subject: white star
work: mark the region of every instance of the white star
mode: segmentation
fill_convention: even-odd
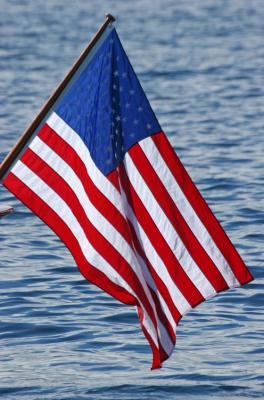
[[[131,107],[130,106],[130,103],[126,103],[125,106],[127,108]]]
[[[136,125],[137,125],[139,121],[136,119],[132,122]]]
[[[119,74],[117,70],[115,71],[114,72],[114,76],[118,76]]]
[[[127,120],[127,118],[125,117],[123,117],[123,121],[126,122]]]
[[[143,108],[142,107],[138,107],[138,111],[141,112],[143,111]]]
[[[147,129],[151,129],[152,125],[150,124],[148,124],[146,125]]]
[[[120,121],[121,119],[121,117],[119,115],[116,117],[116,121]]]
[[[129,92],[132,96],[135,92],[134,90],[130,90]]]
[[[122,77],[124,77],[124,79],[127,75],[126,71],[125,73],[124,71],[122,74]]]
[[[135,134],[134,133],[130,133],[129,136],[131,137],[135,137]]]

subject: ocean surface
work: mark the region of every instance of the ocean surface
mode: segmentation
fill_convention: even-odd
[[[202,304],[183,318],[178,328],[176,349],[161,370],[150,371],[151,351],[141,331],[135,310],[122,305],[89,283],[80,275],[68,251],[51,231],[4,188],[0,186],[0,203],[12,204],[16,211],[0,221],[0,398],[21,400],[146,399],[239,399],[264,398],[264,320],[263,301],[264,279],[264,65],[264,0],[222,0],[152,0],[118,1],[0,0],[0,161],[4,157],[103,21],[105,13],[110,12],[117,17],[116,26],[120,37],[161,124],[184,164],[255,277],[254,281],[244,287],[225,292]]]

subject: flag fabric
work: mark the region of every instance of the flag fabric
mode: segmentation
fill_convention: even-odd
[[[3,184],[50,227],[56,233],[69,249],[84,277],[123,303],[136,306],[142,329],[151,346],[153,354],[152,368],[158,368],[172,353],[176,340],[176,328],[182,316],[202,302],[227,289],[242,285],[252,280],[252,276],[187,173],[162,130],[125,53],[114,27],[107,34],[87,61],[76,74],[37,131],[33,140],[5,178]]]

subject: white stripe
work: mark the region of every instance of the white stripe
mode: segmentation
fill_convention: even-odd
[[[124,204],[127,216],[134,228],[139,241],[143,250],[151,264],[160,278],[164,283],[168,290],[173,303],[180,313],[182,315],[186,314],[191,308],[191,306],[176,285],[172,279],[165,265],[159,255],[150,241],[144,230],[138,221],[131,208],[127,199],[125,192],[122,189],[122,200]]]
[[[38,137],[36,137],[30,145],[31,150],[33,151],[42,159],[57,173],[61,176],[72,190],[78,195],[78,199],[87,217],[92,224],[125,259],[133,270],[138,278],[153,310],[157,321],[158,321],[158,318],[155,305],[139,264],[135,254],[133,250],[124,238],[102,214],[98,210],[90,201],[80,179],[68,164],[56,153]],[[161,330],[159,333],[163,342],[166,352],[166,343],[171,349],[171,341],[164,331],[163,325],[159,322],[158,326]]]
[[[145,182],[136,167],[128,152],[124,158],[124,163],[128,177],[137,194],[143,203],[157,227],[172,251],[175,255],[182,268],[206,300],[216,294],[216,292],[213,286],[200,269],[192,258],[188,251],[185,247],[180,237],[169,220]]]
[[[137,297],[133,290],[121,276],[117,272],[91,245],[78,221],[64,200],[54,191],[40,178],[24,164],[19,160],[12,169],[12,173],[16,176],[45,202],[62,220],[68,227],[77,240],[84,256],[89,263],[102,272],[114,283],[124,288],[135,297]],[[155,344],[158,347],[156,331],[142,303],[138,299],[143,310],[144,318],[143,323]]]
[[[87,147],[82,140],[78,134],[62,119],[55,113],[52,113],[47,122],[48,125],[67,143],[73,148],[80,158],[84,164],[86,168],[88,174],[95,185],[112,203],[124,217],[124,214],[121,205],[121,200],[120,193],[106,177],[97,167],[94,162]]]
[[[146,156],[151,164],[155,165],[155,169],[166,189],[176,205],[186,222],[207,253],[215,264],[227,283],[229,287],[238,286],[239,284],[234,274],[229,265],[213,240],[211,236],[192,207],[184,193],[182,191],[176,180],[159,152],[157,147],[151,138],[140,141],[140,145]]]
[[[168,306],[159,290],[158,289],[148,268],[144,261],[138,253],[137,257],[140,263],[142,270],[143,274],[149,285],[153,290],[156,294],[161,305],[161,307],[169,322],[174,332],[176,332],[176,326],[177,326]]]

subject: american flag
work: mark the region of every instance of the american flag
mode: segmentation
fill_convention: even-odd
[[[151,346],[153,354],[152,368],[158,368],[172,353],[176,340],[176,328],[182,316],[205,300],[224,290],[245,284],[253,278],[187,173],[162,130],[155,116],[113,26],[83,63],[41,125],[30,145],[15,164],[2,183],[50,227],[68,247],[84,277],[123,303],[136,306],[142,329]]]

